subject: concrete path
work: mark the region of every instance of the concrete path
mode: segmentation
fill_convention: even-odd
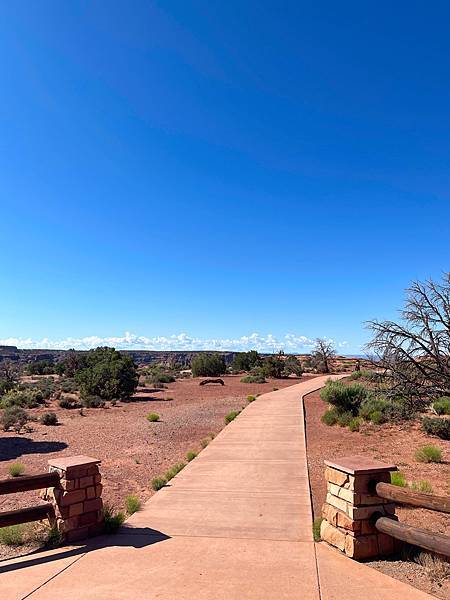
[[[171,600],[240,600],[287,599],[328,600],[363,596],[367,598],[424,600],[431,597],[362,565],[356,563],[321,545],[315,545],[312,538],[312,516],[306,456],[302,395],[321,387],[326,380],[322,377],[261,396],[219,434],[207,448],[137,513],[131,517],[118,535],[94,539],[86,546],[59,549],[0,564],[0,599],[44,600],[62,597],[66,600],[121,600],[148,599]]]

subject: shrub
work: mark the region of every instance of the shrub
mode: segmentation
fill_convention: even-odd
[[[17,477],[22,475],[25,471],[25,467],[22,463],[18,462],[11,464],[8,469],[9,474],[13,477]]]
[[[203,449],[207,447],[209,443],[209,439],[205,438],[200,441],[202,442],[200,442]]]
[[[102,408],[105,406],[105,402],[101,397],[94,395],[89,395],[82,398],[82,405],[87,408]]]
[[[201,376],[212,377],[216,377],[225,373],[226,373],[226,365],[223,356],[218,354],[203,353],[195,356],[192,360],[191,368],[193,377]]]
[[[80,408],[81,404],[78,402],[77,398],[69,397],[63,397],[58,403],[58,404],[61,408],[68,409],[73,409]]]
[[[149,422],[157,422],[160,420],[160,416],[158,414],[154,413],[151,413],[147,415],[146,418]]]
[[[35,408],[40,404],[44,403],[44,396],[40,390],[34,390],[27,388],[29,389],[13,389],[6,393],[1,399],[0,404],[0,408],[20,407],[21,408]]]
[[[450,415],[450,397],[441,397],[434,401],[433,406],[434,409],[438,415]]]
[[[250,403],[256,400],[256,397],[253,395],[248,395],[247,397],[247,401]]]
[[[174,465],[166,472],[165,477],[166,482],[169,481],[179,473],[186,465],[186,463],[182,462]]]
[[[313,530],[313,537],[315,542],[320,542],[321,538],[321,534],[320,532],[321,528],[321,524],[323,520],[323,518],[322,517],[318,517],[314,519],[312,528]]]
[[[292,374],[297,377],[301,377],[303,373],[303,369],[301,364],[299,360],[294,356],[289,356],[284,362],[283,376],[288,376]]]
[[[442,453],[441,449],[435,446],[431,445],[426,445],[416,450],[415,457],[417,461],[427,463],[438,463],[442,462]]]
[[[45,360],[36,361],[29,363],[26,367],[26,371],[28,375],[46,375],[55,373],[55,367],[51,361]]]
[[[232,411],[226,415],[224,419],[226,425],[227,424],[228,424],[232,421],[239,415],[241,411]]]
[[[137,496],[133,495],[130,495],[126,497],[126,509],[128,514],[131,515],[140,510],[141,506],[141,502],[140,500]]]
[[[64,378],[60,383],[60,388],[62,392],[67,393],[72,393],[78,391],[78,386],[76,382],[73,378]]]
[[[104,531],[108,534],[115,533],[123,523],[125,520],[125,515],[123,511],[115,511],[114,508],[108,505],[104,505],[103,511],[104,517]]]
[[[29,415],[24,409],[17,406],[10,406],[12,407],[5,408],[0,418],[4,431],[9,431],[12,427],[18,434],[29,420]]]
[[[321,421],[325,424],[329,426],[332,426],[336,424],[338,420],[338,415],[335,408],[331,408],[324,413],[321,418]]]
[[[84,368],[76,372],[75,378],[80,387],[80,394],[83,399],[93,396],[98,397],[104,400],[118,399],[126,401],[132,396],[137,386],[139,378],[136,367],[131,357],[117,351],[113,348],[104,347],[100,347],[89,351],[86,356]]]
[[[248,352],[240,352],[235,355],[233,359],[232,368],[234,372],[246,371],[250,371],[261,364],[262,360],[257,351],[253,350]]]
[[[355,371],[350,374],[349,379],[354,380],[359,380],[362,376],[362,372],[360,369],[359,371]]]
[[[13,525],[1,528],[0,529],[0,543],[9,546],[18,546],[23,545],[25,541],[24,537],[25,531],[24,525]]]
[[[381,423],[387,421],[387,416],[388,402],[384,398],[373,396],[368,396],[362,403],[359,412],[359,416],[368,421],[371,421],[375,423]]]
[[[152,480],[151,484],[154,491],[157,491],[164,487],[167,483],[167,481],[165,478],[161,477],[157,477]]]
[[[282,378],[285,366],[284,361],[279,358],[275,356],[268,356],[264,361],[262,367],[262,373],[265,377]]]
[[[402,472],[396,471],[390,473],[391,479],[391,484],[400,487],[407,487],[407,484],[405,476]]]
[[[436,418],[424,417],[422,421],[422,428],[427,434],[436,436],[444,440],[450,440],[450,419],[440,418]]]
[[[190,462],[198,456],[197,452],[192,451],[188,451],[186,455],[188,462]]]
[[[416,491],[418,491],[424,493],[432,493],[433,489],[431,485],[428,481],[424,480],[422,480],[418,482],[413,482],[410,487]]]
[[[355,432],[359,431],[361,422],[360,418],[356,417],[354,417],[350,420],[349,425],[349,427],[350,431]]]
[[[353,417],[351,412],[345,412],[338,415],[338,422],[339,426],[344,427],[345,427],[349,426],[351,421],[352,421]]]
[[[53,412],[48,412],[46,413],[45,413],[41,416],[40,421],[43,425],[50,426],[54,426],[58,425],[58,420],[57,415]]]
[[[353,416],[357,416],[362,402],[367,398],[367,391],[362,385],[358,384],[345,385],[340,381],[333,381],[329,380],[321,391],[320,394],[321,399],[333,405],[339,414],[350,412]]]
[[[266,378],[262,375],[249,375],[240,379],[241,384],[242,383],[261,384],[266,383]]]

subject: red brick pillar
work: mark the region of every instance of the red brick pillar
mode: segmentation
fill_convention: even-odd
[[[46,489],[43,497],[54,505],[56,520],[56,525],[64,541],[71,542],[83,539],[99,533],[103,530],[103,512],[101,476],[99,470],[99,460],[85,456],[55,458],[48,461],[50,472],[57,472],[60,476],[60,486]]]
[[[325,462],[325,476],[327,483],[327,497],[322,509],[321,539],[336,547],[352,558],[359,559],[371,558],[386,555],[395,551],[395,541],[391,536],[378,532],[371,521],[371,517],[375,513],[397,519],[395,515],[395,504],[381,498],[374,493],[372,482],[390,482],[390,472],[398,470],[396,466],[382,463],[363,456],[352,456]]]

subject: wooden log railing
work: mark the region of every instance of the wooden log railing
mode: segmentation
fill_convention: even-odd
[[[57,472],[51,472],[30,476],[26,476],[10,479],[0,480],[0,495],[43,489],[49,487],[54,487],[59,485],[60,477]],[[43,504],[26,508],[0,512],[0,528],[45,519],[53,520],[55,514],[53,505],[50,503]]]
[[[43,489],[49,487],[54,487],[59,484],[60,478],[57,472],[51,472],[36,475],[19,477],[10,479],[0,480],[0,495]]]
[[[450,497],[433,495],[415,491],[408,488],[404,488],[390,484],[381,482],[375,483],[371,486],[377,495],[384,499],[390,500],[395,502],[401,504],[424,508],[439,512],[450,513]]]
[[[450,537],[442,534],[436,533],[423,529],[414,527],[397,521],[391,518],[381,516],[375,520],[375,526],[378,531],[389,535],[397,539],[447,557],[450,557]]]
[[[372,517],[372,521],[377,530],[397,539],[445,556],[450,557],[450,536],[436,533],[399,522],[376,512]],[[381,498],[392,501],[399,504],[418,507],[439,512],[450,513],[450,497],[440,496],[418,492],[408,488],[404,488],[387,483],[374,481],[369,487]]]

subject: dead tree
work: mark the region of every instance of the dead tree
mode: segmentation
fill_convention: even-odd
[[[443,275],[441,284],[430,280],[423,283],[416,280],[406,292],[406,300],[404,308],[400,313],[400,322],[375,320],[368,322],[368,326],[375,335],[367,347],[375,355],[378,367],[384,368],[391,395],[397,395],[409,398],[423,398],[450,394],[450,273]]]
[[[330,363],[333,358],[336,354],[336,352],[332,341],[324,338],[317,338],[315,344],[314,348],[311,354],[314,367],[320,372],[325,373],[330,373]]]

